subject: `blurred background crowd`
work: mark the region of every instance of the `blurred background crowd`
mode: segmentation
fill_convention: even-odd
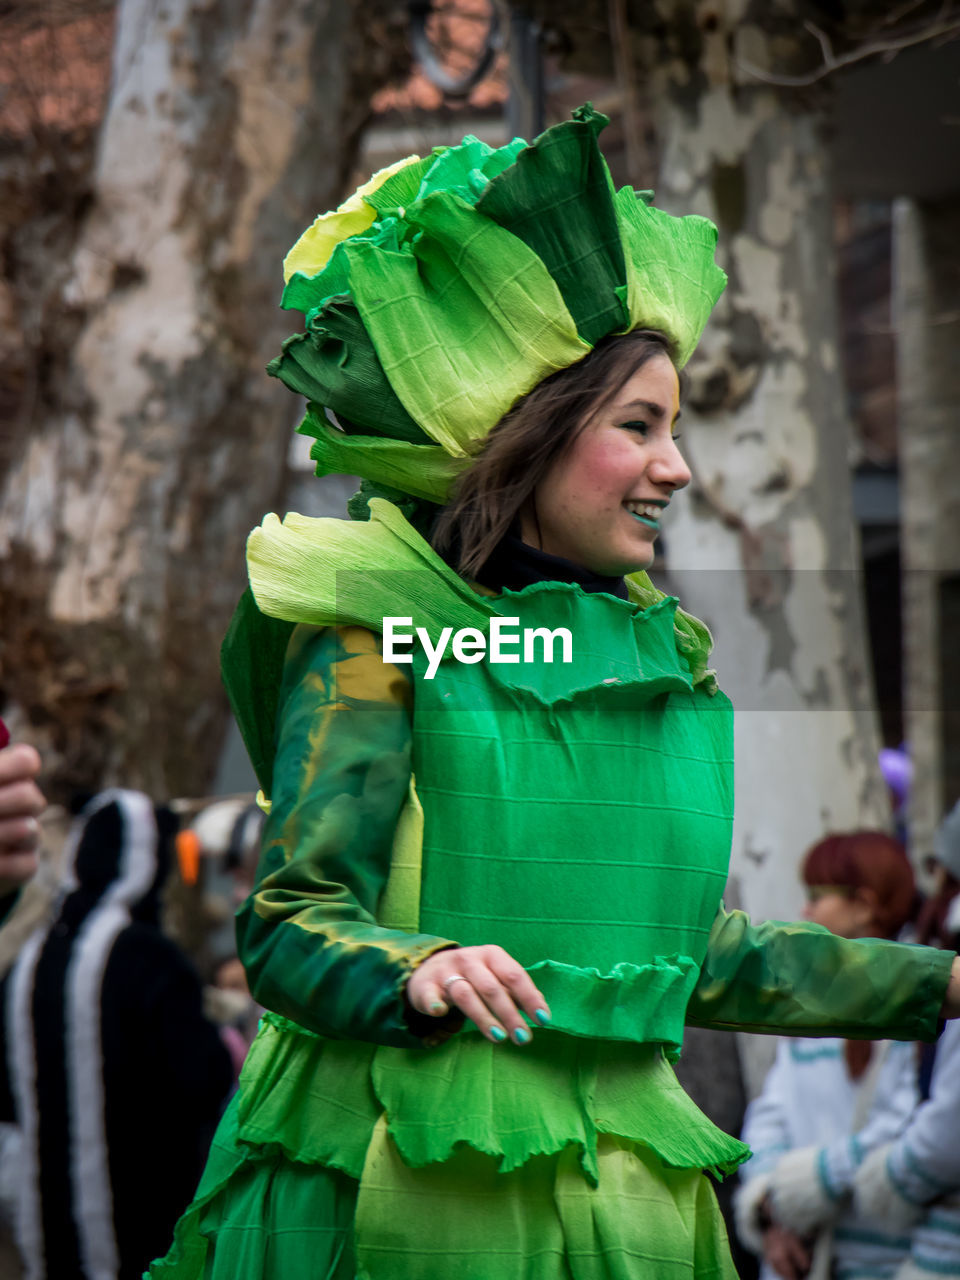
[[[13,1229],[24,1186],[25,1056],[16,1010],[62,1007],[70,939],[122,878],[122,796],[148,796],[156,873],[132,901],[136,938],[106,935],[96,967],[116,1011],[114,1049],[135,1063],[139,1083],[111,1076],[110,1095],[143,1109],[159,1089],[171,1103],[155,1120],[182,1158],[151,1173],[156,1213],[133,1246],[133,1276],[152,1233],[168,1230],[258,1021],[233,949],[232,910],[254,875],[259,820],[251,775],[218,680],[218,647],[243,584],[243,538],[266,510],[343,515],[350,478],[315,478],[289,392],[262,372],[293,325],[278,309],[281,257],[305,226],[376,168],[472,133],[493,145],[535,133],[589,99],[612,120],[601,140],[616,181],[655,189],[662,208],[712,217],[730,284],[689,367],[681,444],[695,478],[666,525],[653,578],[711,626],[720,681],[737,706],[737,814],[728,904],[777,920],[840,907],[827,926],[950,943],[956,932],[960,834],[944,820],[960,795],[960,705],[954,673],[960,625],[960,6],[943,0],[527,0],[324,0],[316,5],[128,0],[21,0],[0,14],[0,716],[42,755],[46,810],[41,868],[0,930],[9,1127],[0,1154],[7,1231],[0,1276],[20,1274]],[[959,1277],[948,1170],[928,1148],[926,1197],[910,1182],[894,1245],[861,1240],[810,1191],[808,1152],[825,1150],[827,1200],[853,1204],[837,1143],[869,1125],[886,1157],[934,1091],[938,1068],[928,1052],[777,1051],[774,1042],[693,1032],[680,1071],[702,1107],[731,1132],[746,1123],[758,1152],[740,1208],[744,1276],[758,1247],[778,1274],[896,1275],[906,1265]],[[66,1177],[69,1027],[46,1031],[63,1078],[33,1081],[56,1095],[64,1124],[32,1182]],[[874,875],[885,854],[813,853],[829,835],[884,831],[906,851],[882,885]],[[140,943],[170,966],[170,987],[141,992]],[[960,1117],[941,1089],[939,1132],[960,1136]],[[186,1043],[164,1028],[170,1003],[191,1028]],[[815,1112],[831,1132],[797,1124]]]

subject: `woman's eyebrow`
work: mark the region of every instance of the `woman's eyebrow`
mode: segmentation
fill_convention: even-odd
[[[652,416],[658,420],[664,419],[667,415],[666,409],[659,403],[641,399],[637,399],[618,406],[620,411],[624,411],[639,408],[644,409]],[[673,420],[674,424],[680,419],[682,410],[678,410]]]

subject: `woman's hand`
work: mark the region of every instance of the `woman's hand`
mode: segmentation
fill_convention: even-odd
[[[442,1017],[448,1013],[451,1006],[459,1008],[492,1043],[503,1043],[508,1037],[519,1046],[530,1042],[531,1033],[520,1011],[525,1012],[531,1020],[543,1026],[549,1024],[550,1014],[546,1001],[524,969],[501,947],[493,945],[449,949],[435,953],[416,968],[407,983],[406,992],[409,1003],[418,1011],[429,1016]]]
[[[951,1019],[960,1017],[960,955],[953,962],[948,986],[940,1015],[944,1019]]]
[[[32,877],[36,870],[36,851],[41,837],[37,819],[45,807],[45,800],[35,781],[41,762],[35,749],[25,743],[0,748],[0,898],[10,894]]]
[[[809,1272],[812,1260],[811,1252],[806,1242],[794,1233],[774,1223],[763,1232],[763,1250],[765,1261],[775,1272],[786,1280],[802,1280]]]

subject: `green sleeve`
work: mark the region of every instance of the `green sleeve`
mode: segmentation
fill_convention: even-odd
[[[767,922],[753,926],[742,911],[726,912],[721,906],[711,931],[705,961],[686,1013],[690,1025],[752,1032],[871,1039],[934,1040],[955,953],[875,939],[846,940],[815,924]]]
[[[290,638],[279,702],[278,739],[271,810],[266,822],[256,888],[238,914],[238,944],[254,997],[264,1006],[321,1035],[413,1048],[435,1040],[439,1020],[420,1016],[406,1006],[402,994],[412,969],[431,953],[454,944],[445,939],[378,927],[374,916],[388,875],[394,829],[411,778],[411,686],[397,667],[383,662],[380,640],[361,627],[322,630],[299,626]]]

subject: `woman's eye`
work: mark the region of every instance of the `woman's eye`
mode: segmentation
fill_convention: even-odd
[[[646,435],[649,429],[648,423],[641,421],[628,421],[620,424],[622,428],[629,430],[635,431],[641,434]]]

